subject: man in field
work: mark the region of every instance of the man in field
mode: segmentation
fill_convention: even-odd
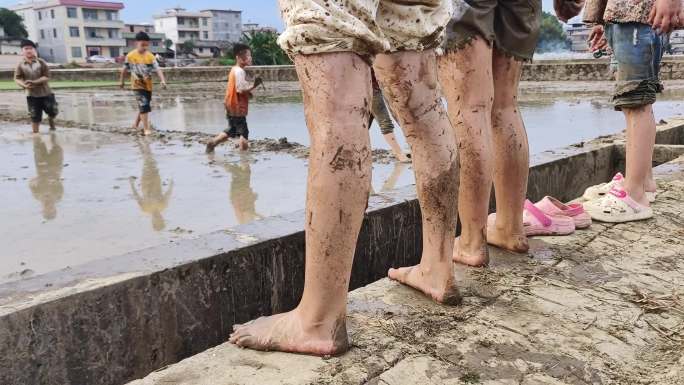
[[[23,58],[16,68],[14,75],[14,79],[17,85],[26,90],[28,112],[31,120],[33,133],[38,133],[44,112],[47,114],[49,123],[50,130],[54,131],[56,129],[54,121],[58,113],[58,104],[52,91],[49,86],[50,75],[50,71],[46,62],[38,57],[35,43],[27,39],[21,42],[21,46]]]

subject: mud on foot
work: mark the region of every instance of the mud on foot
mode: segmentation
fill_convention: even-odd
[[[453,271],[449,268],[449,279],[439,278],[437,274],[424,271],[419,264],[411,267],[407,267],[396,269],[390,269],[388,273],[389,278],[420,291],[437,302],[447,305],[459,305],[462,299],[453,277]]]
[[[482,245],[478,251],[474,253],[466,251],[460,248],[460,238],[457,237],[454,244],[454,249],[452,258],[454,262],[465,265],[475,267],[480,267],[488,265],[489,261],[489,252],[488,247],[486,243]]]
[[[488,244],[510,251],[518,253],[525,253],[529,251],[529,243],[527,238],[523,233],[522,235],[516,234],[511,234],[497,228],[496,226],[492,225],[487,227],[487,240]]]
[[[349,347],[345,316],[331,323],[322,323],[315,325],[305,325],[300,316],[297,308],[291,312],[260,318],[242,325],[234,325],[234,331],[229,338],[230,342],[240,347],[263,351],[276,351],[323,356],[333,356],[341,354],[347,351]]]

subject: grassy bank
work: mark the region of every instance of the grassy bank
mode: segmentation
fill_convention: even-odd
[[[115,81],[51,81],[50,84],[51,88],[56,89],[81,88],[108,87],[115,86],[119,83]],[[9,80],[0,80],[0,91],[4,91],[21,90],[13,81]]]

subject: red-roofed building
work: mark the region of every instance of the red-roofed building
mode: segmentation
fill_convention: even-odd
[[[40,56],[53,63],[84,62],[90,57],[97,55],[114,58],[123,55],[126,42],[122,35],[124,24],[118,12],[124,8],[124,4],[120,2],[85,0],[48,0],[21,4],[12,8],[23,17],[30,36],[38,45]]]

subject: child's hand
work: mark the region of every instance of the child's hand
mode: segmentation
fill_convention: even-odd
[[[258,86],[263,84],[263,79],[260,77],[256,77],[254,83],[254,87],[258,87]]]
[[[167,84],[164,80],[163,82],[162,80],[161,85],[163,89],[167,89]]]
[[[588,43],[591,51],[593,52],[605,49],[609,46],[605,37],[605,31],[603,25],[597,25],[592,28],[589,38]]]
[[[657,0],[651,10],[648,21],[656,32],[660,34],[666,34],[670,32],[682,22],[679,19],[682,8],[681,0]]]

